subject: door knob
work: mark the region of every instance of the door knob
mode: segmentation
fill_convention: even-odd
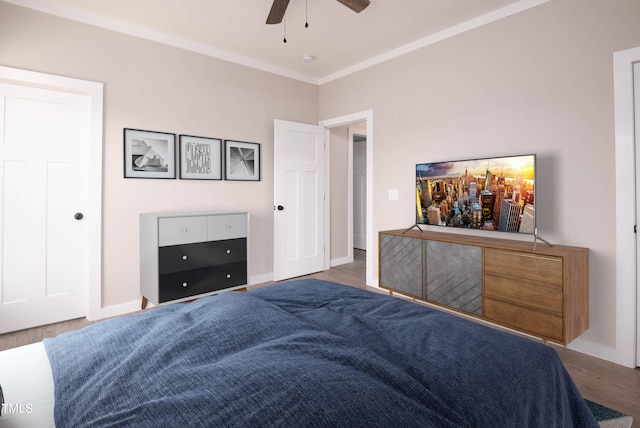
[[[74,214],[74,219],[79,220],[83,219],[83,213],[82,213],[79,212]]]
[[[284,208],[282,205],[278,205],[277,208],[277,210],[281,211],[285,209]]]

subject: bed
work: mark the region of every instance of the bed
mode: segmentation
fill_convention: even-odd
[[[0,380],[7,403],[30,404],[31,413],[2,412],[0,426],[47,426],[45,422],[30,425],[36,416],[60,427],[134,426],[139,427],[183,426],[256,427],[598,427],[597,423],[554,350],[549,346],[401,299],[314,278],[274,284],[244,293],[230,292],[103,321],[81,330],[69,332],[15,352],[33,355],[28,361],[23,354],[11,362],[0,352]],[[13,394],[17,379],[27,379],[37,362],[39,383],[21,388],[19,397]],[[40,396],[27,390],[33,386]]]

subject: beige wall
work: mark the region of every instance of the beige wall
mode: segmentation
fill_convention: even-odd
[[[573,343],[571,347],[614,361],[616,342],[614,130],[612,56],[614,52],[640,46],[640,2],[624,0],[554,0],[524,12],[429,46],[350,76],[322,85],[320,89],[320,120],[369,109],[373,109],[373,231],[406,227],[414,221],[414,163],[536,152],[538,158],[536,202],[539,234],[552,243],[590,247],[590,329]],[[400,189],[400,203],[388,201],[386,191],[391,188]]]
[[[103,279],[103,307],[139,300],[138,213],[149,211],[237,209],[251,211],[251,276],[271,278],[273,270],[273,122],[276,118],[317,124],[318,90],[315,86],[174,48],[73,22],[0,2],[0,65],[95,81],[104,83]],[[256,182],[132,179],[123,179],[123,131],[124,127],[261,143],[262,181]]]

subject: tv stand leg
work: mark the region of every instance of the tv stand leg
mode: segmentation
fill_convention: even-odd
[[[418,228],[421,231],[423,231],[419,225],[419,223],[418,225],[417,223],[413,225],[402,232],[402,234],[403,234],[414,228]]]
[[[537,231],[537,227],[534,232],[534,240],[533,251],[537,250],[536,249],[537,240],[539,240],[552,247],[553,245],[551,244],[546,240],[538,235]]]

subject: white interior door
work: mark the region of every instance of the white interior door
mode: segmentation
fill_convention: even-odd
[[[90,101],[87,96],[61,91],[0,82],[0,243],[0,333],[86,316],[89,260],[88,228],[80,215],[87,207],[87,180]]]
[[[275,120],[274,127],[274,277],[276,281],[325,270],[325,210],[324,206],[325,188],[325,180],[324,127],[279,120]]]

